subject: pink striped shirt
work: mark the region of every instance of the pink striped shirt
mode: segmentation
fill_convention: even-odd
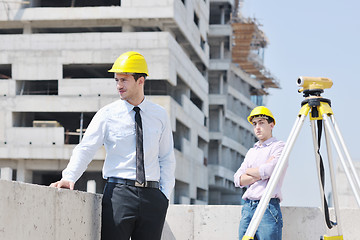
[[[234,175],[234,179],[235,187],[246,187],[248,188],[242,197],[245,201],[246,199],[253,200],[260,200],[265,190],[266,186],[284,147],[285,143],[276,139],[277,138],[272,137],[261,144],[259,142],[255,143],[253,148],[249,149],[247,153],[243,162],[240,167]],[[240,176],[244,174],[247,168],[259,168],[261,179],[258,181],[248,186],[240,186]],[[286,168],[283,172],[279,182],[274,191],[272,198],[278,198],[282,201],[281,187],[284,179]],[[265,162],[271,157],[275,157],[268,163]]]

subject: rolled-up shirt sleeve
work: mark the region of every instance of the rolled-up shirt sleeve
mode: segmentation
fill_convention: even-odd
[[[264,180],[270,178],[271,175],[279,159],[283,149],[285,145],[285,143],[281,141],[280,141],[275,144],[277,144],[275,148],[273,150],[270,157],[274,157],[273,158],[270,162],[262,164],[259,167],[259,171],[261,179]]]
[[[238,169],[234,175],[234,181],[235,187],[239,187],[242,188],[247,186],[242,186],[240,183],[240,179],[241,175],[242,175],[246,172],[247,166],[247,159],[245,156],[245,158],[239,169]]]

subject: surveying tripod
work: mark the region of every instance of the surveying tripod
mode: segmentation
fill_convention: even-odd
[[[273,171],[264,193],[242,240],[249,240],[253,238],[262,218],[282,173],[286,168],[289,155],[306,117],[309,113],[317,168],[320,187],[320,192],[322,204],[322,210],[325,220],[327,235],[319,237],[324,240],[341,240],[343,239],[340,221],[340,216],[335,179],[333,168],[332,152],[330,148],[329,134],[336,149],[342,165],[355,197],[357,203],[360,208],[360,182],[348,151],[338,126],[334,118],[330,100],[321,97],[321,93],[323,93],[325,88],[331,88],[332,84],[331,80],[327,78],[309,77],[299,77],[297,81],[297,85],[303,88],[298,91],[303,92],[305,99],[301,104],[301,108],[278,162]],[[336,220],[331,222],[328,207],[324,191],[324,170],[322,158],[320,152],[321,133],[324,127],[325,133],[325,137],[333,197],[333,200]],[[316,134],[316,129],[315,122],[317,119],[318,134]],[[347,156],[344,158],[343,152]],[[322,128],[323,121],[325,123]]]

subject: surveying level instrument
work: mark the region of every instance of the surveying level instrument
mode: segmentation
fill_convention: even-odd
[[[286,168],[289,155],[306,117],[309,113],[317,168],[320,187],[320,193],[327,235],[321,236],[320,239],[327,240],[341,240],[343,239],[340,221],[340,216],[333,165],[332,154],[329,138],[330,136],[335,147],[342,165],[355,197],[357,203],[360,208],[360,182],[348,151],[331,108],[331,100],[320,97],[326,88],[331,88],[332,82],[330,78],[312,77],[299,77],[297,80],[297,85],[302,88],[298,90],[306,98],[301,104],[301,108],[277,164],[274,169],[266,188],[252,219],[242,240],[247,240],[254,239],[254,236],[282,173]],[[333,201],[335,213],[335,221],[330,220],[328,206],[324,192],[324,168],[320,150],[321,135],[324,128],[325,138],[333,197]],[[315,121],[317,121],[317,127],[318,133],[316,133],[316,126]]]

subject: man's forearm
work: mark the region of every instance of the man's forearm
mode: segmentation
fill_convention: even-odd
[[[259,179],[261,178],[259,170],[259,168],[250,168],[246,169],[246,174],[258,179]]]
[[[252,184],[261,179],[254,176],[250,175],[246,173],[240,176],[240,185],[243,186],[247,186]]]

